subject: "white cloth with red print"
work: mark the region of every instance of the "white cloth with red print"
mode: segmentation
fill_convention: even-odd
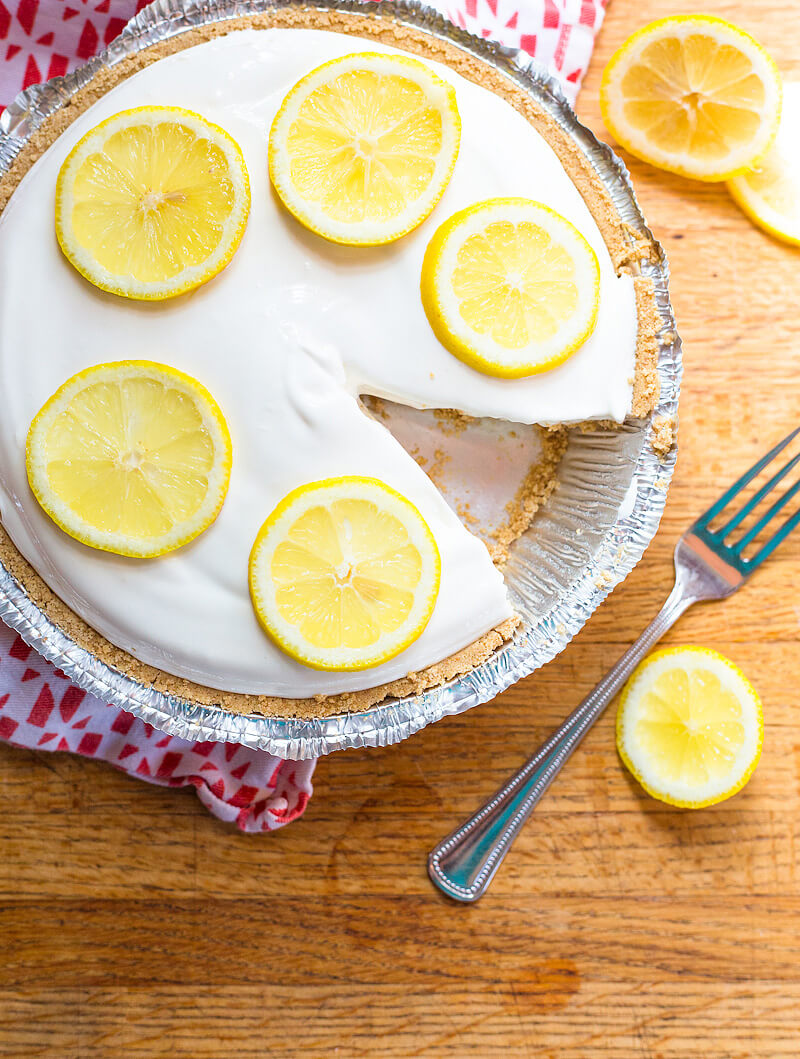
[[[134,776],[163,786],[193,786],[203,804],[217,817],[250,832],[275,830],[301,815],[310,795],[314,762],[285,762],[264,752],[224,743],[196,743],[168,736],[136,718],[81,691],[0,622],[0,740],[30,749],[71,752],[105,761]],[[19,91],[31,84],[68,72],[110,43],[145,3],[133,0],[0,0],[0,113]],[[602,20],[606,0],[434,0],[430,5],[473,34],[524,50],[548,66],[559,77],[568,97],[574,101]]]

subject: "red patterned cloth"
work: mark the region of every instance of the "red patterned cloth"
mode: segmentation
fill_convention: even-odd
[[[600,27],[608,0],[434,0],[430,3],[458,25],[471,33],[527,52],[557,75],[568,98],[574,103],[592,53],[595,37]]]
[[[0,0],[0,113],[21,89],[73,69],[109,44],[123,29],[127,21],[147,4],[144,0]],[[430,5],[473,34],[524,50],[558,73],[569,99],[574,100],[591,55],[595,35],[599,29],[608,0],[428,0]]]
[[[0,113],[20,90],[34,84],[66,73],[91,58],[118,36],[130,18],[146,5],[147,0],[32,0],[0,0],[0,59],[4,60],[0,65]]]
[[[119,769],[148,782],[170,787],[194,786],[201,802],[216,816],[250,833],[277,829],[301,815],[312,792],[311,779],[315,762],[283,761],[266,753],[229,743],[193,742],[166,735],[121,709],[103,703],[72,684],[61,672],[37,654],[7,627],[0,622],[0,739],[20,747],[51,751],[67,751],[106,761]]]
[[[61,672],[37,654],[7,627],[0,622],[0,739],[17,746],[46,751],[66,751],[101,759],[146,782],[172,787],[193,786],[202,803],[215,815],[247,832],[273,831],[301,815],[312,792],[311,779],[315,763],[284,761],[266,753],[229,743],[193,742],[166,735],[121,709],[103,703],[72,684]]]
[[[275,830],[301,815],[312,791],[313,762],[285,762],[268,754],[227,743],[196,743],[165,735],[132,716],[81,691],[0,622],[0,740],[25,748],[70,752],[101,759],[138,778],[165,786],[193,786],[204,805],[219,818],[252,833]],[[107,45],[145,3],[135,0],[0,0],[0,113],[21,89],[41,80],[66,73]],[[438,0],[432,5],[472,33],[520,48],[547,64],[560,78],[567,94],[573,101],[589,61],[595,35],[601,23],[606,0]]]

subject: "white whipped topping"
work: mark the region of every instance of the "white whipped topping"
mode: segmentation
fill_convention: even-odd
[[[286,91],[315,65],[350,52],[391,48],[334,33],[292,29],[237,32],[163,59],[116,87],[71,125],[24,179],[0,220],[0,517],[18,548],[59,596],[108,640],[169,673],[225,690],[299,697],[363,689],[421,670],[476,640],[511,614],[502,578],[481,543],[464,528],[424,473],[383,427],[360,411],[356,395],[366,392],[417,407],[453,407],[474,414],[528,423],[551,423],[596,418],[623,419],[630,407],[635,351],[636,315],[632,282],[616,276],[602,238],[583,201],[547,143],[506,102],[433,62],[431,66],[455,86],[463,125],[460,154],[452,181],[436,210],[417,232],[386,248],[356,249],[332,245],[305,230],[281,208],[269,184],[266,161],[267,130]],[[27,486],[23,448],[30,421],[43,402],[72,374],[92,364],[127,358],[159,359],[197,377],[215,396],[228,420],[234,444],[233,473],[225,505],[215,524],[190,545],[157,560],[133,560],[91,550],[63,534],[40,510]],[[57,173],[70,148],[95,124],[120,110],[150,104],[186,106],[224,127],[240,143],[250,173],[253,204],[246,234],[231,264],[222,274],[192,294],[162,303],[139,303],[102,293],[81,278],[60,253],[54,234],[53,205]],[[433,617],[421,637],[398,657],[365,673],[321,673],[295,663],[268,640],[253,615],[247,588],[247,556],[261,523],[284,494],[302,483],[340,474],[375,475],[409,497],[429,523],[442,552],[442,584]],[[422,254],[438,223],[472,202],[501,195],[539,199],[569,218],[595,247],[602,268],[601,307],[595,334],[563,367],[526,380],[504,381],[477,373],[449,354],[432,335],[419,299]]]

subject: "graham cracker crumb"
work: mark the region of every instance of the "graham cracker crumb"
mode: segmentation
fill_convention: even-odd
[[[386,409],[385,403],[381,399],[368,394],[359,395],[359,402],[362,409],[373,419],[378,420],[388,421],[390,417]]]
[[[589,420],[577,424],[578,431],[582,434],[598,433],[602,431],[614,430],[618,429],[619,424],[612,420]]]
[[[657,367],[658,359],[658,337],[659,317],[655,299],[655,293],[652,281],[644,277],[633,277],[638,319],[636,371],[633,385],[632,408],[632,416],[639,418],[645,418],[657,406],[660,389]]]
[[[624,233],[628,238],[628,247],[627,254],[618,262],[618,272],[633,266],[638,267],[643,260],[655,264],[659,258],[656,247],[651,238],[644,232],[622,220],[621,226]]]
[[[652,427],[652,437],[651,442],[653,448],[661,463],[665,462],[666,457],[676,442],[677,424],[674,416],[658,416],[653,418]]]
[[[456,512],[463,523],[475,527],[480,527],[479,519],[474,516],[471,512],[471,505],[467,502],[456,501]]]
[[[530,467],[514,498],[506,506],[507,518],[503,524],[492,531],[490,551],[495,562],[499,564],[507,560],[509,547],[530,525],[535,514],[550,496],[557,484],[556,471],[567,445],[568,435],[566,428],[551,428],[541,431],[542,453],[540,459]]]
[[[443,488],[442,478],[442,474],[450,459],[449,454],[439,447],[434,451],[432,463],[425,469],[428,476],[440,490]]]
[[[450,436],[454,436],[460,434],[472,423],[476,421],[474,417],[454,409],[434,409],[434,416],[443,434]]]

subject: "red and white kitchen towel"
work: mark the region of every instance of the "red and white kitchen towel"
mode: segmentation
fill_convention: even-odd
[[[232,744],[190,741],[168,736],[136,718],[81,691],[0,622],[0,740],[29,749],[71,752],[105,761],[135,777],[164,786],[193,786],[203,804],[216,816],[249,832],[273,831],[301,815],[309,799],[314,762],[285,762],[268,754]],[[145,3],[133,0],[0,0],[0,113],[19,91],[31,84],[68,72],[110,43]],[[436,0],[431,3],[455,23],[477,35],[520,48],[549,66],[559,77],[569,98],[574,100],[588,63],[607,0]]]
[[[0,111],[25,87],[68,72],[103,49],[121,32],[128,20],[147,4],[143,0],[0,0]],[[608,0],[429,0],[429,4],[471,33],[526,51],[559,75],[566,93],[573,103],[590,58],[595,35],[599,29]]]

